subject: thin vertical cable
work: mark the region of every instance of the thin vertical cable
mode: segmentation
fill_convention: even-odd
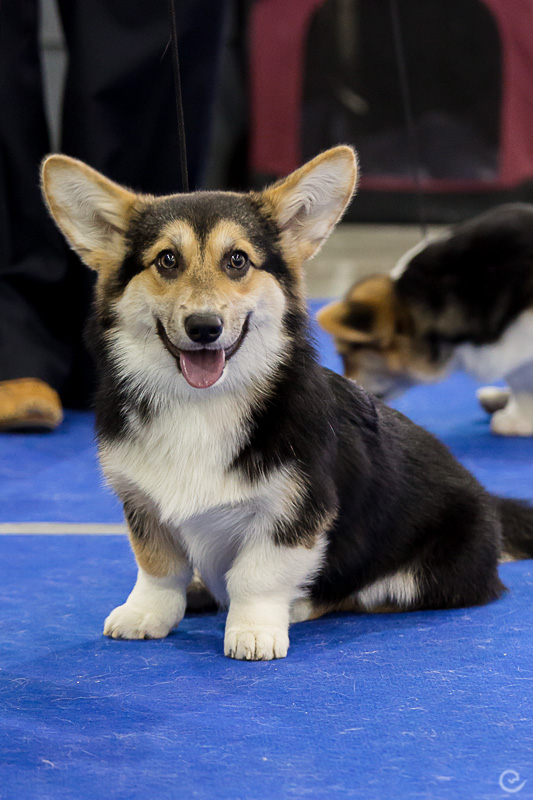
[[[175,8],[174,0],[167,0],[171,38],[171,49],[173,69],[176,108],[178,125],[178,134],[180,157],[181,175],[182,191],[185,193],[189,192],[185,126],[184,119],[180,71],[177,30]]]

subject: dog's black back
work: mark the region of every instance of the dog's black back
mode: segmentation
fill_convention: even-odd
[[[436,338],[455,344],[466,342],[478,345],[494,343],[521,312],[533,306],[533,204],[510,204],[497,207],[454,228],[449,235],[430,243],[412,258],[396,282],[397,297],[410,308],[418,309],[428,330],[433,332]],[[453,323],[445,311],[454,308]]]

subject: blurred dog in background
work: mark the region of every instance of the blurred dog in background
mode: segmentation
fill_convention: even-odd
[[[510,204],[498,207],[456,227],[436,240],[422,242],[403,256],[390,274],[377,274],[354,284],[342,300],[330,303],[318,313],[319,325],[333,335],[344,365],[344,374],[386,401],[415,384],[442,380],[452,369],[462,369],[481,381],[505,380],[507,388],[488,386],[477,391],[481,404],[492,415],[491,430],[497,434],[511,436],[533,436],[533,205]]]

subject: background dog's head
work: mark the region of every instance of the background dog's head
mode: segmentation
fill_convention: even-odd
[[[428,339],[420,336],[412,311],[398,294],[394,279],[388,274],[378,274],[355,283],[342,300],[332,302],[318,312],[317,319],[322,328],[334,337],[337,350],[342,358],[345,375],[356,381],[373,394],[384,399],[390,399],[417,383],[438,380],[442,375],[443,365],[440,359],[434,359]]]
[[[356,159],[352,148],[341,146],[325,152],[264,192],[246,194],[205,192],[156,198],[137,194],[114,183],[81,162],[64,156],[51,156],[43,163],[43,191],[53,218],[81,259],[98,272],[96,313],[119,368],[128,378],[160,385],[161,381],[184,388],[203,389],[224,384],[230,386],[267,376],[286,351],[291,334],[287,312],[303,309],[302,264],[321,248],[352,197],[356,179]]]

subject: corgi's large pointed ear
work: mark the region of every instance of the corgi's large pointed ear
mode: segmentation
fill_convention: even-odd
[[[281,231],[282,246],[289,259],[295,259],[300,263],[314,255],[326,240],[346,208],[354,192],[357,178],[357,161],[355,151],[347,146],[338,146],[323,153],[281,181],[266,189],[261,196],[262,200],[268,204]]]
[[[124,256],[124,237],[137,195],[113,182],[82,162],[64,155],[52,155],[44,160],[42,167],[42,188],[45,199],[52,216],[72,247],[86,264],[96,270],[102,270],[118,264]]]
[[[331,334],[337,339],[354,344],[365,344],[388,348],[399,333],[407,333],[409,329],[409,319],[407,311],[400,303],[395,292],[394,282],[388,274],[379,274],[362,280],[354,285],[343,300],[332,302],[321,309],[317,314],[317,320],[322,328]]]
[[[328,333],[340,340],[352,343],[365,344],[372,342],[374,338],[371,328],[373,321],[370,316],[371,312],[366,306],[357,308],[357,318],[353,313],[352,305],[344,299],[328,303],[317,312],[316,318],[320,326]]]

